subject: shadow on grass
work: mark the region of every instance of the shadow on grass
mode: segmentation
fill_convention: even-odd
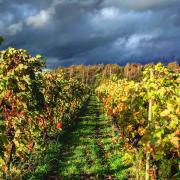
[[[111,129],[108,125],[107,121],[101,112],[101,105],[97,102],[96,97],[92,96],[87,106],[82,114],[77,119],[78,123],[72,128],[61,136],[59,140],[61,144],[59,155],[57,158],[58,162],[54,162],[54,171],[44,178],[47,179],[106,179],[114,179],[114,174],[122,169],[127,168],[119,164],[116,169],[112,169],[109,163],[108,158],[108,153],[105,149],[105,145],[112,149],[111,138]]]

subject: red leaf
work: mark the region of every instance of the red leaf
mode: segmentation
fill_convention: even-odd
[[[2,166],[2,171],[5,173],[7,170],[7,168],[5,164],[3,165]]]
[[[58,122],[56,127],[58,128],[56,129],[62,129],[62,122]]]
[[[32,151],[34,146],[34,143],[32,142],[28,144],[28,147],[29,151]]]

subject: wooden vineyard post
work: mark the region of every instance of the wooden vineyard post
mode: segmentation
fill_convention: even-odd
[[[148,142],[146,146],[146,173],[145,177],[147,177],[144,179],[149,180],[150,178],[149,174],[150,166],[150,142]],[[152,99],[150,99],[149,102],[148,118],[148,127],[149,125],[152,120]]]
[[[87,68],[87,72],[85,73],[87,73],[86,80],[86,84],[88,84],[89,80],[89,67],[90,69],[89,65]]]
[[[73,76],[73,66],[70,70],[70,78],[74,77]]]
[[[109,73],[109,77],[111,77],[111,72],[112,74],[111,69],[111,68],[110,66]]]
[[[83,84],[85,81],[85,69],[83,69],[83,73],[82,80]]]
[[[138,162],[139,159],[138,154],[138,150],[136,148],[136,162],[135,160],[136,164],[135,162],[136,168],[136,180],[139,180],[139,160]]]
[[[145,179],[148,180],[150,179],[149,173],[150,167],[150,150],[151,146],[150,148],[150,142],[148,142],[146,146],[146,166]],[[148,116],[148,126],[150,126],[150,124],[152,121],[152,99],[149,99],[149,103]],[[150,80],[152,78],[153,74],[152,69],[150,72]]]

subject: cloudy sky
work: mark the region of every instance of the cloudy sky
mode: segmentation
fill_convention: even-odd
[[[0,35],[4,36],[5,40],[0,49],[4,49],[10,46],[18,48],[27,48],[31,54],[42,54],[47,60],[47,67],[52,68],[63,65],[103,63],[118,63],[122,65],[128,62],[137,62],[146,63],[144,62],[163,60],[165,63],[171,59],[179,59],[180,55],[180,0],[0,0]]]

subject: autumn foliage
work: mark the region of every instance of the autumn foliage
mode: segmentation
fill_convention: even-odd
[[[42,68],[45,65],[44,60],[40,55],[32,56],[24,49],[18,49],[10,48],[5,51],[0,51],[0,126],[1,130],[0,135],[0,168],[1,166],[0,176],[7,177],[19,177],[31,169],[36,166],[29,159],[32,155],[43,151],[44,144],[48,139],[48,137],[53,136],[53,134],[59,133],[59,129],[65,129],[73,123],[74,118],[87,99],[89,89],[83,83],[72,78],[70,79],[65,79],[63,73],[47,72],[42,72]],[[22,166],[22,164],[26,164],[26,166]]]

